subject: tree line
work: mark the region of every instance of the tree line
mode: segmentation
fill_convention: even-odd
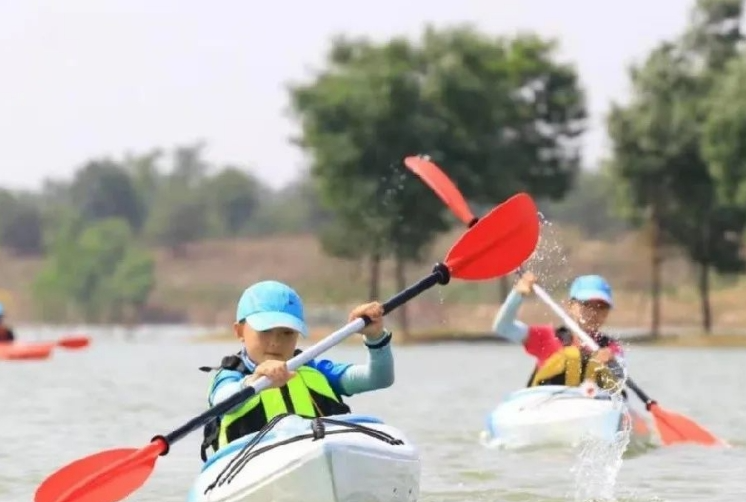
[[[340,36],[332,40],[323,69],[306,82],[290,84],[288,93],[301,134],[290,141],[308,153],[311,166],[295,184],[276,192],[265,186],[243,166],[213,166],[203,158],[204,143],[177,147],[168,156],[161,149],[120,159],[97,159],[84,164],[70,181],[50,181],[36,194],[0,192],[0,244],[20,254],[43,254],[46,261],[34,291],[51,317],[73,312],[88,319],[117,319],[142,309],[154,284],[152,259],[145,244],[168,247],[177,259],[194,240],[301,231],[317,232],[329,255],[370,262],[369,296],[378,297],[380,263],[387,258],[395,260],[398,285],[404,287],[406,265],[421,260],[437,235],[451,228],[456,222],[427,188],[404,169],[400,161],[409,154],[426,154],[445,167],[475,208],[491,206],[518,191],[531,192],[549,218],[580,221],[591,235],[606,236],[630,225],[645,229],[651,238],[652,297],[660,296],[660,267],[666,246],[681,247],[698,266],[704,327],[710,329],[709,280],[711,271],[736,274],[745,270],[741,251],[746,220],[746,95],[739,87],[739,78],[746,75],[746,60],[739,26],[743,10],[740,0],[698,0],[685,33],[655,49],[643,63],[629,70],[634,92],[629,104],[614,104],[606,125],[613,144],[612,155],[594,172],[580,171],[580,139],[587,126],[585,93],[573,64],[559,60],[556,41],[529,34],[507,37],[482,33],[469,26],[425,30],[417,39],[396,38],[383,42]],[[659,309],[654,309],[653,328],[657,331]]]

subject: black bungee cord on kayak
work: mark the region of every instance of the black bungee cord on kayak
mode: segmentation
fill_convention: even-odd
[[[328,435],[335,434],[358,432],[369,436],[392,445],[404,445],[403,441],[395,438],[387,433],[362,425],[324,417],[318,417],[311,420],[311,433],[298,435],[258,449],[254,449],[262,440],[282,419],[291,415],[287,413],[276,416],[271,420],[247,442],[218,475],[212,483],[205,488],[204,495],[216,487],[230,483],[241,470],[247,465],[250,460],[271,449],[309,438],[313,441],[322,439]],[[329,431],[325,429],[327,425],[338,426],[343,429]]]

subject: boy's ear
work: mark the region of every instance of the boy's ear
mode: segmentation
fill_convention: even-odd
[[[235,322],[233,326],[234,333],[237,339],[243,339],[243,326],[241,323]]]

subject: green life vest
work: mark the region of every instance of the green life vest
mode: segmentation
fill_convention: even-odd
[[[272,419],[283,414],[293,414],[307,418],[311,418],[350,413],[350,409],[332,388],[327,379],[321,372],[309,366],[302,366],[285,386],[264,390],[260,394],[249,399],[234,409],[205,426],[203,442],[201,448],[201,457],[205,462],[207,449],[211,448],[216,451],[236,439],[259,431]],[[232,355],[224,358],[219,368],[201,367],[202,372],[220,369],[234,370],[248,376],[253,373],[243,363],[238,355]]]

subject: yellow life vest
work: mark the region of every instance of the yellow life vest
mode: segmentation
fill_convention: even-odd
[[[585,380],[593,380],[600,388],[611,389],[616,383],[615,379],[606,366],[595,361],[587,354],[581,352],[579,348],[574,346],[568,346],[549,357],[534,373],[529,383],[529,387],[541,385],[555,385],[578,386]]]

